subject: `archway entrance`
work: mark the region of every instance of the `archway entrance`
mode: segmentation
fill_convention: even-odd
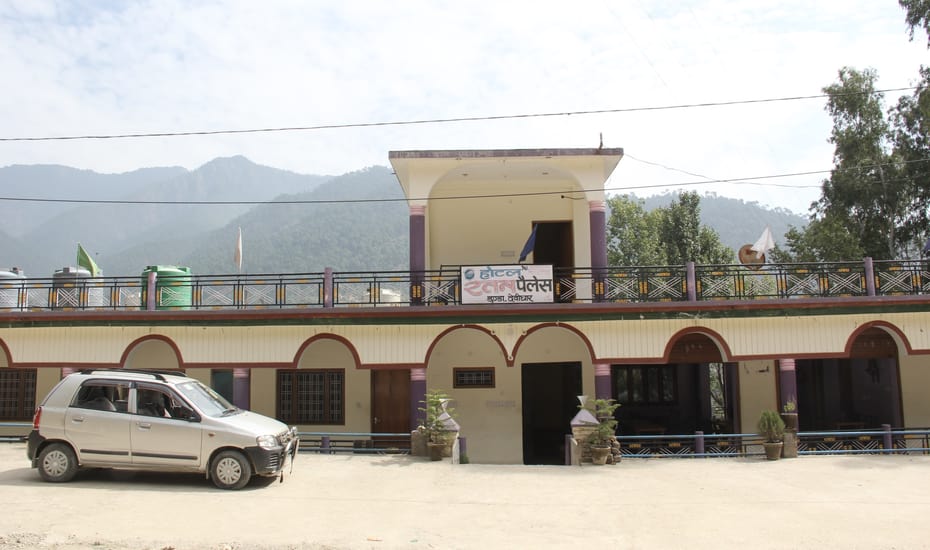
[[[578,396],[582,391],[582,367],[580,362],[568,362],[564,363],[527,363],[522,365],[522,384],[523,450],[524,464],[530,465],[545,464],[564,464],[565,450],[565,435],[571,432],[570,422],[578,411]]]
[[[796,360],[796,369],[798,395],[799,429],[803,431],[834,430],[853,430],[878,428],[883,424],[889,424],[893,427],[903,427],[899,380],[899,368],[896,343],[888,333],[878,328],[871,328],[860,334],[854,342],[849,358]]]

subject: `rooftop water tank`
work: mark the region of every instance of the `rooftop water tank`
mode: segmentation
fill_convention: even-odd
[[[7,270],[0,268],[0,309],[25,309],[28,304],[28,289],[26,285],[26,278],[24,272],[18,267],[13,267]]]
[[[150,273],[155,273],[155,308],[160,310],[169,309],[189,309],[192,304],[193,279],[189,267],[155,265],[146,267],[141,274],[142,280],[142,287],[141,308],[146,310],[148,302],[148,278]]]
[[[66,266],[54,272],[49,304],[52,308],[91,308],[104,306],[104,289],[101,282],[96,279],[92,279],[89,271],[82,267]]]

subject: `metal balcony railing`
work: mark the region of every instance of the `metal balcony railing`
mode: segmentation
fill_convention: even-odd
[[[156,279],[139,277],[53,278],[0,279],[0,312],[102,310],[194,310],[429,306],[462,305],[462,288],[459,266],[445,266],[438,270],[414,272],[408,271],[333,272],[247,275],[194,275]],[[552,303],[612,303],[693,302],[716,300],[792,299],[873,296],[930,295],[930,261],[918,260],[874,262],[868,258],[861,262],[765,264],[755,271],[742,265],[701,265],[556,268],[551,279]]]

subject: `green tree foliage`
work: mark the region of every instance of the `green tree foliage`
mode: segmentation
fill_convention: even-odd
[[[905,18],[909,28],[909,36],[913,41],[915,27],[922,27],[928,33],[928,46],[930,46],[930,0],[899,0],[899,5],[905,9],[906,14]]]
[[[922,67],[920,71],[920,79],[913,93],[900,99],[892,114],[894,147],[896,156],[901,162],[901,176],[909,185],[909,197],[910,201],[901,230],[901,239],[909,250],[921,248],[930,232],[930,67]],[[925,0],[924,5],[930,5],[930,0]]]
[[[734,259],[734,251],[722,244],[716,231],[700,224],[700,197],[694,192],[681,193],[668,207],[661,207],[647,213],[641,202],[626,196],[615,196],[608,199],[610,214],[608,222],[608,260],[611,265],[621,266],[640,265],[681,265],[689,261],[701,264],[714,264],[731,263]]]
[[[613,266],[648,265],[661,265],[664,260],[664,252],[661,247],[659,235],[659,227],[661,216],[657,214],[658,210],[646,211],[643,206],[643,201],[627,196],[616,195],[607,199],[610,216],[607,226],[608,252],[608,263]]]
[[[827,110],[835,122],[829,141],[834,144],[834,168],[829,178],[823,182],[822,195],[816,206],[815,219],[828,220],[828,224],[815,225],[809,231],[841,225],[856,237],[865,254],[876,259],[893,259],[902,243],[897,231],[906,218],[910,196],[907,180],[899,175],[900,169],[890,145],[890,127],[884,116],[883,95],[875,92],[876,72],[871,69],[862,71],[847,67],[839,71],[838,81],[822,90],[828,95]]]

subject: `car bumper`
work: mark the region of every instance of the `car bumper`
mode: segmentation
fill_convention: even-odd
[[[244,449],[254,467],[256,475],[263,476],[274,476],[280,474],[288,464],[292,465],[299,446],[299,439],[295,437],[285,446],[268,449],[257,447],[249,447]]]
[[[37,430],[32,430],[29,435],[27,441],[27,456],[31,462],[33,467],[37,467],[37,459],[39,450],[46,439],[45,437],[41,436]]]

